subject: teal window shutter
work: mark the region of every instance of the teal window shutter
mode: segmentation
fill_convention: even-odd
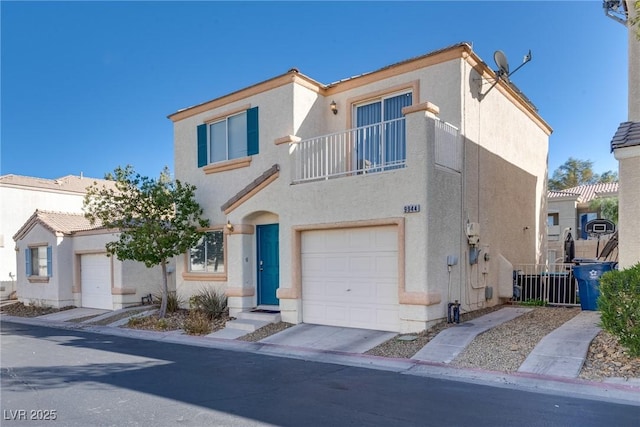
[[[47,248],[47,276],[51,277],[52,275],[52,248],[53,247],[49,246]]]
[[[198,167],[202,167],[207,165],[208,161],[207,156],[207,124],[197,125],[197,157]]]
[[[258,154],[259,150],[259,136],[258,113],[258,107],[255,107],[247,110],[247,155],[253,155]]]
[[[30,248],[26,248],[25,251],[25,256],[26,274],[27,276],[31,276],[32,275],[31,272],[32,272],[31,267],[31,250]]]

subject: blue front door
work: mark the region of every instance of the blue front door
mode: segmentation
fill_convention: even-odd
[[[276,297],[276,291],[279,286],[279,224],[270,224],[268,225],[258,225],[256,228],[257,241],[258,291],[258,305],[278,305],[279,301]]]

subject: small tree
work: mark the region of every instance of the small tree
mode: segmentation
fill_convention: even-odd
[[[548,186],[549,190],[561,190],[587,184],[614,182],[618,182],[618,177],[617,172],[611,171],[607,171],[600,175],[593,172],[593,162],[589,160],[581,160],[570,157],[566,162],[555,170],[552,176],[548,181]]]
[[[589,207],[595,210],[599,210],[602,218],[608,219],[617,225],[618,221],[618,205],[619,205],[617,197],[606,197],[604,198],[597,198],[591,201]]]
[[[116,189],[101,187],[95,183],[89,188],[84,200],[85,216],[93,223],[99,222],[106,227],[120,230],[119,240],[107,243],[106,248],[109,255],[115,255],[122,260],[133,260],[142,262],[149,268],[160,264],[162,270],[162,301],[159,314],[162,319],[166,314],[168,295],[168,280],[167,265],[170,259],[184,253],[196,244],[203,235],[200,229],[209,226],[209,220],[202,218],[203,210],[195,200],[195,186],[171,179],[168,168],[164,168],[157,180],[141,176],[128,164],[125,168],[118,167],[108,176],[115,181]]]

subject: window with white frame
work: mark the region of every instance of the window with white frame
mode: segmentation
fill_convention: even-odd
[[[189,250],[188,259],[188,271],[191,273],[203,273],[212,274],[225,272],[224,253],[224,235],[222,230],[207,231],[204,236],[199,241],[197,245]]]
[[[247,115],[245,111],[241,113],[234,115],[213,123],[209,124],[209,149],[210,157],[209,162],[213,163],[247,156]]]
[[[241,112],[232,114],[197,126],[197,152],[198,168],[211,164],[259,154],[258,106]]]
[[[48,277],[52,275],[52,251],[50,246],[37,246],[35,247],[30,247],[25,250],[26,275],[29,276]]]
[[[404,166],[406,159],[405,123],[402,108],[412,105],[412,92],[405,92],[372,99],[354,106],[354,116],[357,129],[356,154],[356,169],[372,169],[386,170]]]

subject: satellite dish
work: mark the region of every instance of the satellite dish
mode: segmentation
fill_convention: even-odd
[[[497,50],[494,54],[494,60],[498,68],[497,72],[496,70],[497,77],[492,85],[484,94],[480,93],[478,96],[480,101],[497,85],[500,80],[502,80],[508,83],[509,81],[509,77],[515,73],[532,59],[531,49],[523,59],[523,63],[519,65],[516,69],[511,72],[510,71],[507,59],[505,54],[501,50]]]
[[[501,77],[503,75],[508,76],[509,74],[509,67],[508,62],[506,56],[502,51],[498,50],[494,52],[494,60],[498,68],[498,73]]]

